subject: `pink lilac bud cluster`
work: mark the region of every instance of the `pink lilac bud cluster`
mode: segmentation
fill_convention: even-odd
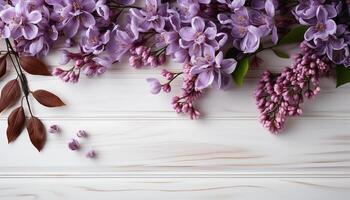
[[[86,76],[91,77],[102,74],[107,70],[108,61],[104,60],[102,58],[91,56],[90,54],[74,53],[66,51],[64,51],[62,55],[61,64],[64,65],[73,60],[74,64],[70,69],[66,70],[59,68],[58,67],[53,70],[53,75],[58,77],[64,81],[66,82],[77,83],[79,79],[80,75],[82,71]]]
[[[129,60],[129,64],[133,67],[138,69],[144,66],[156,67],[165,63],[166,61],[166,56],[162,50],[154,52],[152,52],[150,47],[144,46],[142,45],[135,48],[131,48],[130,51],[131,56],[130,56]]]
[[[197,90],[195,87],[195,83],[197,78],[195,75],[191,75],[190,70],[192,66],[188,64],[185,64],[184,67],[183,71],[184,73],[183,78],[182,91],[183,91],[181,96],[174,96],[172,100],[172,105],[174,110],[178,113],[182,113],[187,114],[189,115],[191,119],[198,119],[200,115],[200,114],[199,110],[194,107],[194,104],[197,99],[202,96],[203,92],[203,90]]]
[[[305,97],[309,99],[318,94],[320,90],[319,84],[320,78],[324,77],[329,75],[332,64],[326,56],[318,56],[312,48],[308,47],[306,43],[301,43],[300,48],[301,52],[295,56],[295,62],[291,68],[286,68],[280,75],[272,73],[268,71],[264,72],[261,78],[255,93],[256,103],[261,114],[260,120],[264,127],[268,129],[272,133],[279,133],[283,128],[287,117],[298,116],[302,114],[301,104],[303,103]]]
[[[183,72],[176,73],[163,69],[161,75],[168,81],[162,85],[159,80],[155,78],[148,78],[147,81],[150,85],[152,94],[157,94],[161,91],[168,93],[171,91],[171,83],[177,78],[181,75],[183,76],[182,92],[182,96],[174,96],[172,100],[172,104],[173,108],[177,113],[181,113],[189,115],[191,119],[196,119],[200,117],[200,113],[194,106],[194,102],[203,94],[202,90],[198,90],[195,86],[197,76],[190,73],[191,65],[186,63],[183,68]]]

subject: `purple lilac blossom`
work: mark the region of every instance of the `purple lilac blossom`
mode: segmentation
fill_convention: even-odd
[[[330,60],[325,56],[318,56],[315,52],[315,50],[311,48],[305,42],[300,45],[301,52],[295,56],[295,62],[292,68],[287,67],[280,75],[273,74],[267,70],[261,78],[255,93],[256,99],[256,103],[261,114],[260,120],[264,127],[268,129],[272,133],[279,133],[283,128],[287,117],[298,116],[302,114],[301,104],[304,102],[304,97],[310,99],[317,95],[320,91],[319,82],[322,77],[328,76],[332,66]]]
[[[37,10],[31,11],[28,9],[28,5],[27,3],[23,1],[19,1],[13,8],[13,6],[9,6],[5,7],[5,9],[0,12],[0,16],[1,20],[9,26],[11,33],[11,37],[15,39],[16,39],[22,36],[26,39],[30,40],[35,38],[37,36],[39,29],[37,25],[42,19],[42,14],[38,11]]]
[[[68,144],[69,149],[73,151],[76,151],[80,149],[80,144],[76,139],[72,139]]]
[[[232,85],[232,78],[231,74],[234,70],[236,66],[237,62],[233,59],[223,59],[223,53],[219,52],[215,57],[215,50],[209,46],[204,47],[204,57],[198,58],[195,63],[190,72],[194,75],[198,75],[197,80],[196,78],[195,86],[197,90],[201,90],[213,85],[217,88],[222,89],[226,89]]]

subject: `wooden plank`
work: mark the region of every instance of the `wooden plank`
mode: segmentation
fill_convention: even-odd
[[[0,181],[0,198],[8,200],[22,200],[26,199],[47,200],[58,200],[93,199],[110,200],[121,199],[125,200],[146,199],[161,199],[174,200],[180,199],[203,200],[215,199],[226,200],[238,199],[241,200],[271,199],[276,199],[293,200],[297,199],[320,200],[336,199],[338,200],[347,199],[350,194],[350,178],[338,178],[334,179],[326,178],[220,178],[132,178],[85,178],[81,179],[69,178],[58,178],[54,179],[44,178],[2,178]]]
[[[1,175],[36,174],[103,174],[107,175],[130,174],[211,174],[215,175],[238,174],[260,174],[264,175],[279,174],[303,174],[307,175],[320,174],[350,174],[350,138],[349,134],[350,124],[348,120],[299,119],[291,120],[287,125],[288,129],[280,136],[271,135],[254,120],[202,120],[198,121],[182,120],[137,120],[133,119],[117,120],[95,118],[84,120],[45,120],[45,124],[59,124],[64,132],[60,135],[49,135],[47,145],[42,153],[38,153],[31,145],[26,132],[13,144],[6,145],[5,135],[3,135],[0,144],[0,158],[1,162],[0,171]],[[67,143],[80,128],[89,131],[90,139],[81,139],[84,149],[79,152],[72,152],[67,148]],[[99,158],[95,160],[90,160],[84,157],[84,152],[92,146],[99,154]],[[5,133],[5,122],[1,123],[0,132]]]
[[[53,77],[29,77],[31,90],[47,89],[59,95],[67,104],[66,108],[51,109],[43,107],[37,103],[31,98],[34,106],[33,110],[38,115],[45,118],[87,118],[91,117],[110,118],[163,118],[188,119],[188,117],[181,117],[173,111],[170,104],[172,95],[181,93],[175,89],[172,94],[166,94],[154,95],[150,94],[148,86],[145,79],[151,75],[139,74],[106,74],[106,76],[91,80],[84,79],[81,83],[76,85],[68,84],[62,82]],[[245,85],[240,88],[236,87],[226,92],[221,91],[211,90],[198,102],[198,106],[203,113],[203,118],[258,118],[258,113],[253,95],[256,85],[256,79],[248,79]],[[337,118],[350,118],[350,108],[346,99],[350,99],[350,84],[336,89],[333,81],[325,79],[322,83],[322,90],[315,100],[306,100],[304,106],[304,117]],[[9,113],[5,111],[0,117],[3,121]],[[2,80],[1,87],[7,80]]]

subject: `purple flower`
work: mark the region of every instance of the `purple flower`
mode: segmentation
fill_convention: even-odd
[[[25,1],[21,1],[16,4],[15,3],[15,7],[9,6],[6,7],[5,10],[1,11],[0,16],[1,20],[6,23],[9,27],[11,31],[11,36],[15,39],[16,39],[22,36],[26,39],[30,40],[35,38],[36,37],[38,33],[38,29],[37,24],[42,20],[42,16],[40,12],[36,10],[32,11],[29,10],[28,7],[27,3]]]
[[[51,125],[49,131],[50,133],[55,134],[60,132],[60,127],[59,129],[58,125]]]
[[[213,22],[209,22],[207,28],[204,21],[201,17],[196,17],[194,18],[193,18],[191,23],[191,27],[184,27],[180,29],[179,33],[181,38],[180,41],[180,45],[182,48],[189,49],[189,55],[195,57],[203,56],[202,55],[203,49],[205,44],[209,44],[211,46],[216,50],[220,47],[219,46],[218,42],[214,39],[218,36],[216,26]]]
[[[250,24],[250,17],[248,11],[246,7],[241,7],[241,8],[237,10],[232,14],[228,16],[224,14],[219,14],[218,17],[220,23],[225,25],[227,24],[230,26],[231,30],[231,34],[233,38],[233,43],[235,47],[236,47],[245,53],[250,53],[254,52],[259,48],[260,42],[260,38],[262,34],[260,29],[255,26]]]
[[[87,158],[96,158],[97,154],[95,150],[91,150],[87,152],[86,155]]]
[[[181,21],[187,23],[191,22],[192,19],[197,16],[198,13],[200,9],[200,7],[198,3],[194,3],[192,0],[180,0],[182,1],[178,1],[179,16],[181,17]]]
[[[70,150],[75,151],[80,149],[80,144],[77,140],[73,139],[72,138],[71,142],[68,143],[68,146]]]
[[[106,0],[98,0],[96,3],[96,10],[99,15],[105,20],[108,20],[110,16],[110,10],[106,3]]]
[[[146,80],[149,84],[151,88],[151,93],[153,94],[157,94],[161,91],[162,87],[162,84],[160,84],[159,80],[154,78],[150,78],[146,79]]]
[[[85,36],[82,37],[81,43],[82,49],[83,49],[85,53],[89,53],[98,54],[102,53],[104,50],[105,45],[109,42],[110,38],[110,32],[108,29],[105,33],[101,34],[97,27],[90,27],[86,32]]]
[[[237,63],[235,59],[223,59],[223,54],[221,51],[215,56],[215,50],[209,46],[204,47],[204,57],[198,58],[194,65],[191,69],[191,74],[198,75],[196,81],[195,86],[197,90],[201,90],[208,87],[213,84],[219,89],[227,89],[231,85],[232,81],[231,73],[234,71]]]
[[[245,0],[217,0],[218,2],[223,3],[227,5],[228,5],[228,7],[234,10],[238,9],[243,6],[244,6],[245,2]]]
[[[139,33],[135,28],[134,30],[134,25],[129,25],[123,30],[118,26],[115,27],[111,34],[111,38],[106,47],[107,52],[113,60],[119,61],[123,55],[129,51],[130,49],[134,47],[134,42],[138,39],[139,35]],[[133,20],[131,23],[133,24]]]
[[[334,34],[336,31],[336,22],[335,24],[334,20],[330,19],[329,18],[327,10],[322,6],[319,6],[316,12],[316,16],[317,20],[305,33],[305,40],[309,41],[312,40],[318,39],[323,39],[323,40],[328,38],[328,36]]]
[[[88,137],[88,133],[87,132],[83,130],[79,130],[77,134],[77,137],[83,138],[87,138]]]
[[[264,8],[266,15],[262,12],[259,10],[253,10],[253,9],[249,11],[250,21],[253,25],[257,26],[260,31],[261,37],[268,36],[271,32],[272,34],[272,40],[275,45],[278,41],[278,35],[277,28],[274,21],[275,13],[275,6],[273,0],[264,0]]]
[[[313,24],[317,21],[316,17],[318,8],[321,6],[325,8],[327,10],[328,16],[329,18],[333,18],[337,15],[337,11],[333,5],[328,4],[324,4],[325,0],[299,0],[299,4],[295,7],[293,14],[296,16],[300,23],[306,25]]]
[[[67,37],[71,38],[75,36],[78,32],[81,26],[81,25],[87,28],[91,27],[89,26],[94,26],[96,22],[94,17],[91,13],[95,10],[96,6],[94,0],[63,0],[64,4],[61,15],[63,19],[62,23],[64,26],[63,30]]]
[[[163,16],[166,12],[166,8],[161,4],[159,0],[145,0],[145,8],[141,10],[132,8],[130,11],[131,15],[136,19],[137,23],[137,27],[139,31],[145,32],[151,29],[153,29],[158,32],[159,32],[163,31],[165,24],[165,20]]]

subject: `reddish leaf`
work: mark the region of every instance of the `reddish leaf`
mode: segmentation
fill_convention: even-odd
[[[6,74],[7,61],[6,63],[7,54],[3,55],[5,56],[0,57],[0,78]]]
[[[58,107],[63,106],[65,105],[59,97],[58,97],[54,94],[48,91],[44,90],[37,90],[33,92],[33,94],[34,98],[41,104],[47,107]]]
[[[8,122],[7,133],[8,143],[10,143],[16,140],[17,138],[21,133],[24,127],[25,123],[25,116],[24,111],[22,106],[19,107],[12,111],[8,118]]]
[[[36,148],[40,152],[43,148],[46,142],[46,131],[44,126],[40,119],[37,119],[39,118],[32,116],[28,121],[27,126],[27,130],[29,134],[30,139],[32,143]]]
[[[12,105],[20,98],[21,90],[18,82],[17,79],[15,79],[10,81],[3,87],[3,88],[1,92],[0,103],[0,112],[2,111],[9,106]]]
[[[30,74],[37,75],[51,76],[51,74],[49,71],[47,66],[42,61],[35,57],[30,56],[26,56],[24,57],[20,57],[20,63],[23,69]]]

